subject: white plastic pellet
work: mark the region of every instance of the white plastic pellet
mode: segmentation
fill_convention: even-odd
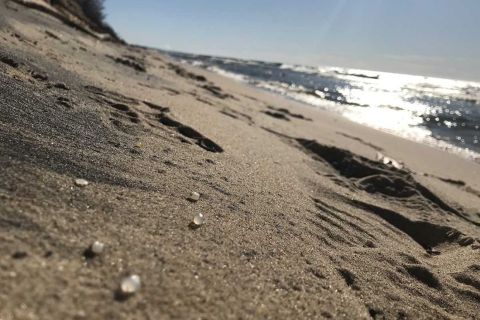
[[[89,182],[87,180],[83,179],[76,179],[75,181],[75,185],[80,187],[84,187],[88,186]]]
[[[202,213],[198,213],[194,216],[193,220],[193,224],[196,226],[200,226],[204,224],[205,223],[205,219],[203,214]]]
[[[191,193],[189,199],[190,200],[194,202],[196,202],[200,199],[200,195],[199,193],[194,191],[194,192]]]
[[[104,247],[105,247],[104,243],[103,243],[99,241],[95,241],[91,246],[91,250],[94,254],[98,255],[102,253],[104,251]]]
[[[122,293],[128,295],[136,293],[141,287],[141,281],[139,276],[134,274],[124,278],[122,280],[120,288]]]

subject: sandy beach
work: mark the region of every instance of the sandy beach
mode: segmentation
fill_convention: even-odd
[[[90,33],[74,28],[51,14],[10,1],[0,1],[0,319],[464,319],[480,318],[480,163],[350,122],[338,115],[323,111],[247,86],[208,71],[181,64],[155,50],[100,39]],[[127,297],[118,293],[122,278],[134,274],[141,278],[141,289]],[[93,241],[101,241],[106,246],[100,255],[87,254]],[[193,229],[191,222],[198,213],[204,214],[205,223]],[[189,201],[192,191],[200,194],[199,201]],[[76,179],[85,179],[89,184],[81,186]]]

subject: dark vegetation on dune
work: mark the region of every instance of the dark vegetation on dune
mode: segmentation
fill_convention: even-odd
[[[51,5],[64,10],[70,13],[86,23],[96,32],[109,34],[112,38],[116,40],[120,40],[120,38],[115,31],[105,20],[106,16],[105,11],[104,0],[50,0]]]

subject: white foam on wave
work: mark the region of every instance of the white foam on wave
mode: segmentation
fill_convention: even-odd
[[[205,65],[204,62],[197,60],[195,60],[191,62],[192,65],[196,67],[203,67]]]
[[[230,72],[215,66],[210,66],[206,68],[208,69],[207,70],[211,71],[226,77],[242,82],[249,82],[249,78],[243,75],[241,75],[236,73]]]
[[[285,64],[281,64],[279,68],[285,70],[290,70],[303,73],[313,74],[318,73],[318,70],[316,68],[308,66],[298,65]]]

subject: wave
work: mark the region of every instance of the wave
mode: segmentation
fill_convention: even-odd
[[[207,70],[211,71],[226,77],[242,82],[247,82],[245,83],[251,82],[249,78],[240,74],[235,73],[227,71],[218,67],[214,66],[210,66],[206,68],[208,69]]]

